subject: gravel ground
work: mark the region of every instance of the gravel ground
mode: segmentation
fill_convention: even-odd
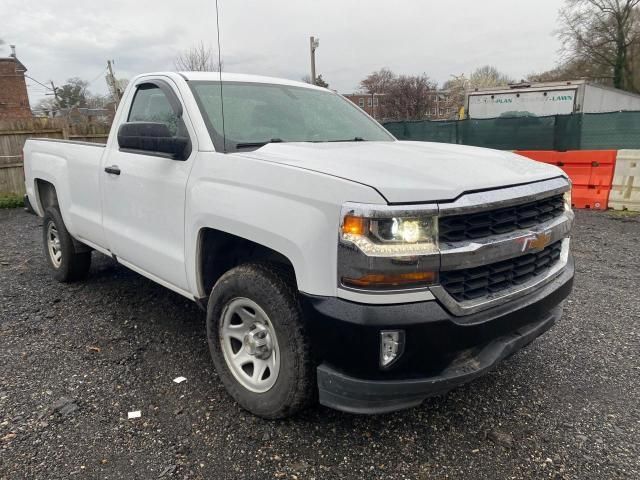
[[[206,345],[203,313],[183,298],[95,253],[90,279],[82,283],[61,285],[50,278],[41,251],[41,221],[19,210],[0,211],[0,479],[51,479],[84,478],[133,479],[178,478],[182,479],[497,478],[640,478],[640,244],[640,217],[589,211],[578,212],[573,248],[577,265],[576,285],[562,321],[541,338],[483,378],[412,410],[376,417],[350,416],[318,406],[289,421],[265,422],[244,412],[227,396],[211,364]],[[142,418],[129,420],[126,413],[140,409]],[[186,381],[177,385],[172,379],[184,375]]]

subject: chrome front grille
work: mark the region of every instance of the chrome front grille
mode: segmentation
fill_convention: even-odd
[[[538,277],[542,278],[559,260],[561,255],[562,241],[557,241],[538,252],[522,255],[511,259],[472,268],[457,270],[445,271],[440,273],[440,283],[449,295],[459,302],[463,302],[491,296],[513,287],[527,283]]]
[[[564,213],[565,208],[562,194],[518,205],[489,210],[475,213],[446,216],[439,219],[439,242],[457,242],[482,238],[497,235],[507,234],[518,230],[530,228],[542,224],[560,216]]]
[[[559,177],[548,180],[499,189],[474,192],[462,195],[452,202],[445,202],[438,205],[439,217],[440,283],[429,288],[434,296],[452,313],[457,316],[469,315],[507,302],[527,294],[551,281],[561,273],[569,261],[570,233],[574,218],[573,212],[565,208],[564,195],[571,186],[566,178]]]

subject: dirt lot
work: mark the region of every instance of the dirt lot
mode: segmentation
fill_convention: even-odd
[[[375,417],[352,416],[316,406],[297,418],[278,422],[262,421],[244,412],[227,396],[210,362],[204,334],[204,314],[184,299],[95,253],[91,276],[86,282],[61,286],[49,277],[41,251],[41,221],[19,210],[0,210],[0,479],[58,479],[75,478],[128,479],[181,478],[187,479],[490,478],[640,478],[640,217],[579,211],[573,246],[577,265],[576,289],[567,304],[564,319],[547,334],[482,379],[413,410]],[[128,420],[127,412],[141,410],[141,419]],[[188,379],[179,385],[171,381],[179,375]]]

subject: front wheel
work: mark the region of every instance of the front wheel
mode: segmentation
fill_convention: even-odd
[[[212,289],[207,311],[207,334],[210,352],[217,371],[228,392],[241,406],[256,415],[270,419],[287,417],[302,409],[313,397],[315,385],[309,343],[305,332],[301,309],[293,282],[287,278],[287,274],[267,264],[253,263],[237,267],[224,274]]]
[[[91,262],[91,251],[77,252],[74,243],[73,239],[67,230],[58,208],[51,207],[46,210],[43,221],[43,240],[45,257],[55,279],[61,282],[69,282],[82,279],[87,276]]]

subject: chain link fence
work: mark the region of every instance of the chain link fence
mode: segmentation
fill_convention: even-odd
[[[507,150],[543,150],[636,149],[640,149],[640,111],[625,111],[624,112],[560,115],[541,117],[503,117],[491,119],[473,119],[446,121],[402,121],[388,122],[383,125],[398,139],[452,143]]]

